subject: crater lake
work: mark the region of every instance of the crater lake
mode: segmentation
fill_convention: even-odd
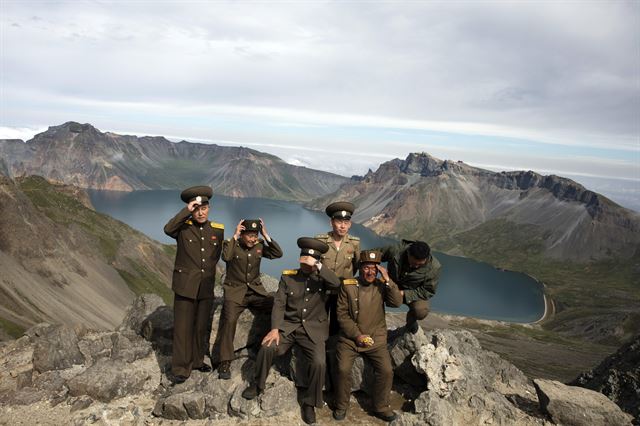
[[[545,306],[543,285],[524,273],[499,270],[488,264],[461,257],[435,252],[435,256],[442,263],[442,271],[436,294],[431,300],[431,310],[441,313],[504,321],[527,323],[540,319],[544,313]],[[285,255],[280,259],[262,261],[261,271],[278,279],[283,269],[297,268],[299,252],[296,241],[301,236],[313,236],[331,229],[329,219],[324,213],[306,209],[301,205],[293,202],[256,198],[236,198],[214,195],[211,204],[209,220],[225,224],[225,238],[231,237],[239,220],[262,218],[271,237],[282,246]],[[180,199],[180,190],[158,190],[122,192],[89,190],[90,199],[97,211],[113,217],[163,243],[174,244],[174,240],[164,234],[163,227],[185,205]],[[361,238],[361,249],[377,247],[395,243],[392,239],[379,236],[361,225],[354,223],[349,233]]]

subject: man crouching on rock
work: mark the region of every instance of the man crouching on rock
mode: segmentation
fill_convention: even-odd
[[[388,407],[393,378],[393,371],[390,356],[387,347],[387,330],[384,305],[398,307],[403,303],[402,295],[396,284],[390,279],[386,269],[380,265],[382,254],[378,251],[361,251],[360,256],[359,278],[344,280],[338,296],[337,315],[341,330],[336,349],[336,355],[338,367],[338,380],[335,392],[335,409],[332,416],[339,421],[345,419],[351,392],[351,371],[355,358],[360,354],[368,358],[374,368],[375,376],[373,390],[373,415],[387,422],[395,420],[396,414]],[[379,271],[382,279],[376,278]]]
[[[190,376],[192,369],[207,372],[211,371],[211,367],[203,363],[206,350],[206,340],[213,303],[216,266],[221,254],[222,244],[224,237],[224,225],[208,221],[209,200],[212,196],[212,189],[207,186],[195,186],[181,192],[181,199],[188,204],[165,225],[164,232],[178,242],[172,282],[172,289],[174,293],[174,322],[172,364],[172,371],[175,383],[182,383]]]
[[[295,343],[301,348],[308,367],[307,388],[302,399],[302,420],[308,424],[316,423],[315,407],[323,407],[322,391],[324,384],[326,365],[325,342],[328,337],[328,314],[326,309],[327,291],[340,288],[340,280],[330,268],[323,267],[319,260],[322,253],[328,252],[328,246],[315,238],[298,238],[297,244],[301,249],[300,268],[296,270],[284,270],[280,280],[278,290],[275,296],[271,319],[271,330],[264,338],[256,360],[255,380],[241,395],[247,399],[253,399],[264,391],[266,381],[274,356],[284,355]]]

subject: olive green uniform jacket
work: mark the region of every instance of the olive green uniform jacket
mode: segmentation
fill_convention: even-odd
[[[270,243],[265,241],[261,240],[251,248],[246,247],[242,242],[232,238],[223,242],[222,258],[226,263],[226,274],[223,286],[225,293],[225,297],[239,304],[241,304],[248,288],[261,295],[268,296],[268,293],[263,286],[260,280],[260,266],[262,258],[273,259],[282,257],[283,251],[276,241],[272,239]]]
[[[332,270],[324,265],[320,271],[306,274],[299,269],[284,271],[279,283],[278,291],[275,296],[271,319],[271,329],[278,329],[286,336],[302,326],[311,340],[317,344],[326,341],[328,337],[328,317],[325,305],[328,290],[337,290],[340,286],[340,280]]]
[[[380,346],[385,346],[387,339],[387,330],[384,306],[397,307],[401,305],[403,301],[402,295],[397,285],[392,280],[387,284],[377,278],[371,285],[359,277],[358,279],[346,280],[341,287],[338,297],[337,314],[341,330],[340,341],[346,343],[353,349],[359,352],[363,352],[374,349]],[[355,342],[356,338],[361,335],[370,335],[374,340],[374,345],[370,347],[358,347]]]
[[[167,235],[175,239],[177,243],[177,250],[172,282],[172,290],[178,295],[192,299],[213,298],[216,266],[221,254],[224,237],[224,225],[208,221],[200,225],[194,220],[190,219],[192,213],[185,207],[165,225],[164,230]]]
[[[333,238],[333,230],[327,233],[316,235],[315,238],[326,243],[329,247],[328,251],[321,255],[321,261],[325,267],[329,267],[339,278],[344,279],[353,278],[358,269],[358,261],[360,250],[360,238],[347,234],[342,241],[339,250],[336,247]]]
[[[407,250],[412,241],[403,240],[399,244],[376,249],[382,252],[382,262],[388,262],[388,268],[389,276],[397,283],[399,288],[404,291],[404,302],[408,304],[417,300],[428,300],[435,295],[440,274],[441,265],[435,256],[431,255],[428,262],[423,266],[414,270],[409,267]]]

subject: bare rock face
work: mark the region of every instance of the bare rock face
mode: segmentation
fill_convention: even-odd
[[[103,359],[68,381],[69,393],[72,397],[86,395],[96,400],[106,402],[125,396],[142,392],[146,386],[152,390],[160,383],[160,371],[158,365],[152,360],[144,360],[133,362],[129,362],[125,360],[109,359]]]
[[[300,418],[298,386],[304,385],[304,380],[292,373],[304,366],[295,355],[278,358],[268,376],[265,391],[253,401],[245,400],[241,395],[255,375],[255,346],[266,332],[255,325],[269,325],[268,318],[255,317],[247,310],[238,325],[236,358],[231,365],[231,380],[219,380],[217,374],[194,371],[184,383],[172,384],[168,377],[170,354],[158,341],[170,341],[174,319],[170,308],[145,295],[134,301],[117,331],[85,331],[44,324],[33,327],[22,338],[0,346],[0,419],[21,408],[25,410],[51,410],[53,406],[63,417],[46,413],[46,419],[59,423],[83,424],[101,421],[132,424],[157,423],[158,418],[181,421],[205,419],[229,423],[236,420],[265,423],[267,419],[288,424]],[[631,417],[623,413],[603,395],[584,389],[543,381],[536,381],[538,393],[526,377],[515,367],[495,354],[484,350],[469,332],[452,330],[432,330],[425,333],[421,328],[414,335],[400,328],[389,332],[388,345],[395,373],[394,388],[408,400],[394,425],[442,425],[475,424],[528,425],[549,424],[549,420],[567,424],[629,424]],[[365,407],[375,375],[369,363],[359,358],[352,369],[353,390],[361,390]],[[49,355],[44,348],[54,348]],[[538,395],[543,409],[538,408]]]
[[[416,334],[404,333],[391,343],[392,360],[397,367],[401,367],[404,375],[412,383],[418,384],[418,380],[410,375],[410,368],[405,364],[409,358],[415,374],[421,374],[426,382],[426,390],[420,393],[415,402],[415,415],[403,413],[397,424],[411,424],[417,422],[430,425],[471,424],[542,424],[544,420],[530,415],[515,404],[508,397],[517,397],[519,401],[535,401],[535,393],[524,374],[515,367],[494,353],[482,349],[476,338],[467,331],[435,330],[424,333],[420,328]]]
[[[549,414],[556,424],[561,424],[581,426],[631,425],[632,416],[623,412],[618,406],[601,393],[578,387],[568,386],[556,381],[537,379],[534,383],[542,409]]]
[[[583,373],[569,385],[580,386],[600,392],[617,404],[625,411],[635,417],[635,423],[640,425],[640,336],[637,336],[608,357],[599,365],[591,371]]]
[[[160,308],[166,305],[160,296],[153,294],[143,294],[135,299],[126,311],[125,316],[121,324],[118,326],[117,331],[131,330],[141,335],[143,324],[147,318]]]
[[[41,373],[52,370],[59,370],[68,368],[74,365],[83,363],[84,358],[78,346],[78,337],[74,329],[61,325],[54,325],[43,328],[38,328],[35,333],[36,341],[33,353],[33,365],[35,370]]]

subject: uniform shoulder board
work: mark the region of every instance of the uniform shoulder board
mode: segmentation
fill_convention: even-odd
[[[356,241],[360,241],[360,238],[356,236],[351,235],[348,237],[352,240]]]
[[[356,285],[358,284],[358,280],[354,278],[350,279],[344,279],[343,281],[343,285]]]
[[[298,271],[299,270],[293,270],[289,269],[287,270],[283,270],[282,275],[297,275]]]
[[[220,229],[224,230],[224,224],[221,223],[211,222],[211,227],[216,229]]]
[[[322,233],[324,234],[318,234],[313,238],[318,239],[327,239],[329,237],[327,233]]]
[[[185,223],[189,225],[192,225],[193,224],[192,220],[186,220]]]

